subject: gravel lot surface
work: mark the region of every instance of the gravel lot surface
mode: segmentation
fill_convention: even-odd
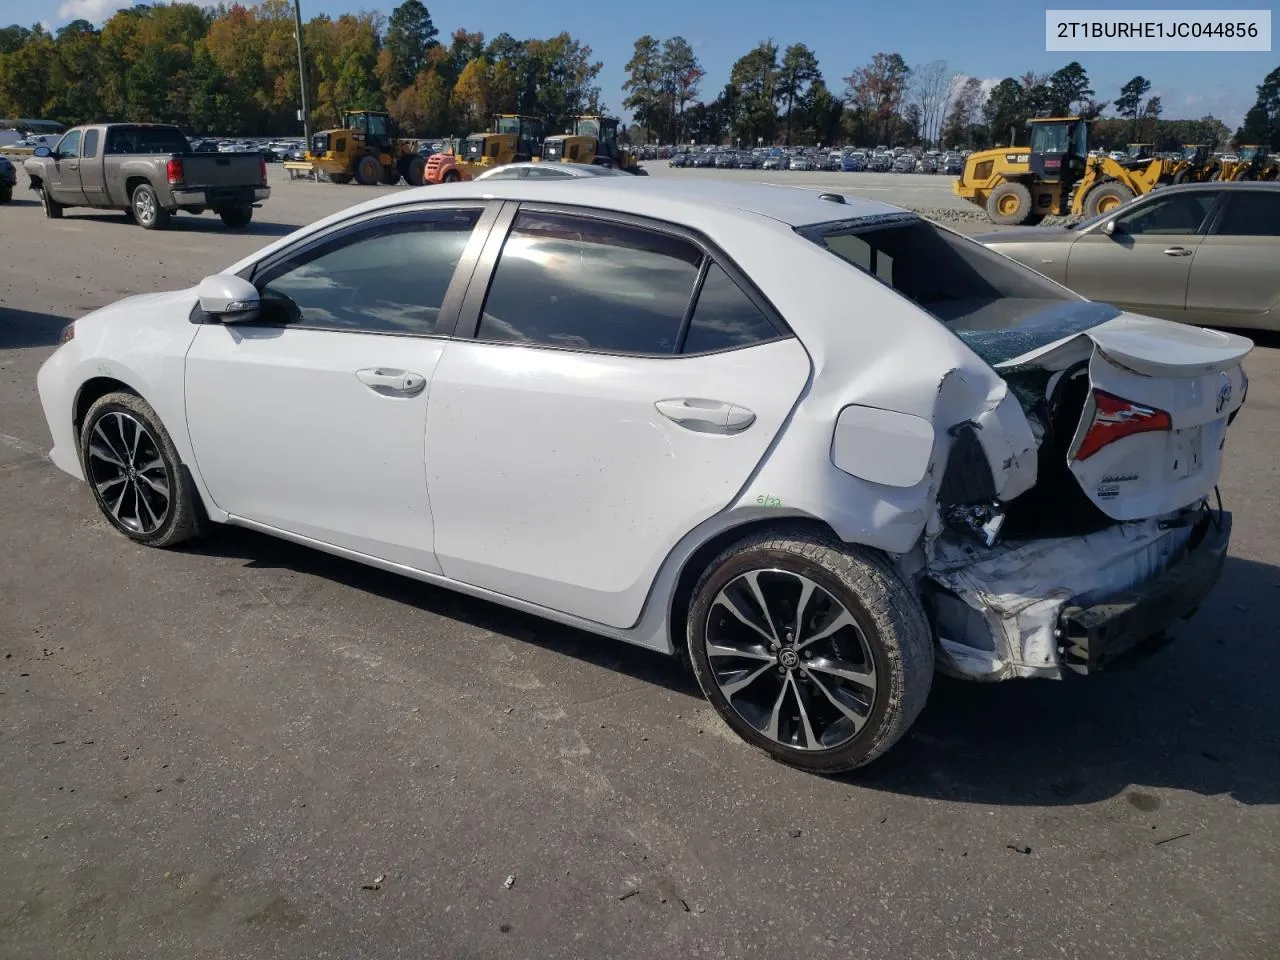
[[[1271,960],[1280,955],[1280,709],[1276,620],[1280,597],[1280,340],[1268,337],[1250,359],[1251,396],[1232,433],[1221,493],[1237,517],[1232,554],[1221,586],[1168,650],[1138,667],[1074,683],[1020,682],[987,687],[940,681],[918,726],[888,757],[859,775],[826,780],[777,766],[732,738],[672,661],[245,532],[226,531],[188,550],[140,549],[106,528],[84,488],[51,466],[33,378],[66,321],[125,295],[187,285],[301,224],[387,189],[287,181],[274,169],[276,192],[247,233],[228,233],[214,217],[178,216],[171,231],[147,234],[118,215],[74,211],[52,223],[24,193],[0,217],[0,689],[0,958],[488,958],[521,957],[1145,958]],[[654,162],[652,176],[753,178],[853,193],[924,209],[965,211],[942,176],[674,171]]]

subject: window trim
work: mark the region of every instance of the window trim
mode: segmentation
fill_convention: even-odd
[[[496,346],[533,348],[610,356],[676,360],[691,357],[711,356],[754,347],[796,337],[778,310],[725,252],[694,229],[665,221],[607,209],[562,203],[508,201],[492,228],[484,250],[477,263],[454,329],[453,337]],[[478,340],[478,333],[482,309],[495,273],[500,253],[511,231],[516,215],[522,211],[570,216],[633,227],[663,234],[690,242],[701,252],[702,258],[677,339],[676,349],[669,353],[643,353],[533,342]],[[705,279],[708,259],[715,261],[760,311],[775,330],[775,336],[769,339],[692,354],[680,352]]]
[[[283,324],[255,321],[241,325],[270,329],[301,330],[433,339],[446,339],[454,336],[460,308],[477,261],[500,211],[501,203],[477,198],[473,200],[458,200],[417,203],[410,206],[376,210],[355,220],[341,222],[310,235],[243,268],[236,275],[258,286],[259,277],[285,262],[310,254],[319,248],[340,244],[345,239],[384,222],[412,221],[426,214],[469,209],[478,210],[480,215],[451,279],[441,306],[437,329],[429,334],[406,331],[356,330],[348,328],[305,324]],[[190,317],[191,323],[220,325],[218,320],[202,311],[197,300]]]
[[[1208,237],[1241,238],[1265,237],[1269,235],[1220,234],[1219,229],[1229,207],[1231,196],[1246,196],[1250,194],[1265,194],[1280,197],[1280,190],[1273,190],[1254,186],[1237,189],[1220,189],[1216,207],[1210,213],[1204,235]]]

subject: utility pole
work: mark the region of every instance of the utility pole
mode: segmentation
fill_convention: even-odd
[[[300,118],[303,124],[304,132],[305,150],[311,150],[311,132],[307,86],[307,73],[304,53],[303,24],[300,7],[300,0],[294,0],[295,30],[297,46],[301,100]]]

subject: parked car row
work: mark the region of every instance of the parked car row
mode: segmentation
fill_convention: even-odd
[[[188,137],[193,152],[208,153],[255,153],[260,155],[268,162],[282,162],[286,160],[300,161],[305,159],[305,144],[302,138],[272,139],[268,138],[250,139],[237,139],[198,137]]]
[[[671,150],[668,161],[670,167],[848,172],[862,171],[958,175],[962,170],[966,154],[962,152],[879,147],[872,150],[840,149],[759,147],[751,149],[737,149],[721,147],[688,147]]]

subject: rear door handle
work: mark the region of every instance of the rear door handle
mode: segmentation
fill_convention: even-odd
[[[357,378],[376,392],[384,395],[413,396],[421,392],[426,384],[426,378],[418,373],[391,368],[365,368],[355,372]]]
[[[1175,247],[1166,248],[1163,252],[1164,254],[1170,256],[1188,256],[1192,254],[1192,251],[1182,247]]]
[[[727,402],[697,398],[681,398],[657,401],[655,406],[659,413],[681,426],[696,432],[731,434],[740,432],[748,428],[755,421],[755,414],[746,408]]]

